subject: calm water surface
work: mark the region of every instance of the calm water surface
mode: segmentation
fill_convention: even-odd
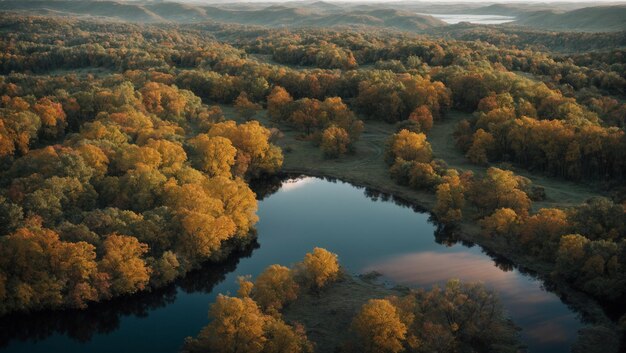
[[[449,24],[457,24],[463,22],[467,22],[477,24],[501,24],[515,21],[515,17],[511,16],[495,15],[486,15],[464,14],[422,14],[425,15],[429,15],[441,20]]]
[[[288,265],[298,261],[316,245],[339,254],[341,264],[354,274],[377,270],[394,282],[414,286],[429,286],[455,278],[470,281],[481,281],[498,291],[508,313],[523,330],[522,337],[531,352],[551,353],[568,352],[581,324],[576,315],[552,293],[545,291],[539,281],[506,265],[496,263],[477,246],[469,247],[459,244],[447,246],[440,243],[452,244],[436,234],[436,226],[429,221],[427,215],[389,201],[373,200],[364,194],[364,190],[342,182],[331,182],[315,178],[304,178],[285,182],[279,191],[259,203],[258,241],[260,246],[241,257],[221,266],[214,266],[193,273],[177,284],[156,292],[96,306],[86,311],[49,314],[17,318],[1,323],[0,342],[2,352],[116,352],[176,352],[186,336],[195,335],[207,322],[207,309],[218,293],[236,292],[236,276],[247,274],[256,275],[269,265],[276,263]]]

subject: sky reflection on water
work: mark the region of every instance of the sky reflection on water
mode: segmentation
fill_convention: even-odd
[[[0,323],[0,352],[79,352],[101,353],[176,352],[186,336],[196,335],[207,322],[207,308],[219,293],[235,293],[237,276],[249,274],[255,276],[272,263],[289,265],[301,260],[305,253],[318,246],[337,253],[343,266],[351,273],[362,273],[375,269],[396,282],[414,286],[429,286],[455,278],[470,281],[480,281],[498,291],[504,306],[517,325],[523,328],[522,337],[532,353],[553,353],[568,352],[581,325],[575,314],[552,293],[544,291],[540,281],[495,261],[476,246],[464,246],[436,232],[437,227],[429,221],[429,215],[385,200],[384,194],[375,201],[368,197],[376,196],[375,192],[357,188],[349,184],[312,178],[305,178],[283,184],[282,189],[259,202],[258,247],[224,265],[213,265],[188,276],[176,285],[154,293],[101,304],[86,311],[36,315]]]

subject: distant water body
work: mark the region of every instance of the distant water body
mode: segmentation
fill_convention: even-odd
[[[441,20],[449,24],[457,24],[463,22],[467,22],[477,24],[501,24],[511,22],[515,20],[515,17],[511,16],[491,15],[458,14],[432,14],[418,13],[424,15],[429,15]]]

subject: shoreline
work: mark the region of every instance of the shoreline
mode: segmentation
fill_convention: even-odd
[[[469,220],[465,220],[455,225],[453,232],[459,240],[469,242],[478,245],[487,255],[500,257],[513,264],[515,268],[525,273],[531,274],[539,280],[562,301],[577,314],[581,315],[581,321],[583,329],[595,326],[603,326],[616,333],[617,337],[621,337],[621,333],[616,322],[610,319],[604,309],[596,299],[581,291],[574,288],[567,282],[551,276],[552,265],[521,255],[512,252],[504,247],[504,242],[480,237],[478,225]],[[435,197],[433,193],[411,189],[394,183],[390,185],[379,185],[366,178],[330,172],[312,168],[284,166],[279,173],[286,175],[301,175],[322,178],[329,178],[349,183],[355,186],[367,188],[392,196],[432,215],[432,209],[435,203]]]

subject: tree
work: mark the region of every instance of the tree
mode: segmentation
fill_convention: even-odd
[[[432,159],[432,150],[430,144],[426,139],[426,135],[422,133],[414,133],[407,130],[401,130],[401,131],[393,135],[388,143],[386,155],[386,160],[388,164],[393,164],[397,158],[407,161],[413,161],[423,163],[429,163]]]
[[[591,240],[579,234],[569,234],[563,236],[560,238],[558,250],[556,256],[556,271],[570,280],[575,280],[579,275],[580,268],[584,263],[587,256],[586,249]]]
[[[187,340],[185,349],[190,352],[210,351],[228,353],[258,353],[262,352],[267,340],[264,333],[264,328],[268,319],[261,311],[255,302],[249,298],[242,298],[228,297],[220,294],[210,308],[209,313],[210,324],[202,329],[196,340]]]
[[[256,195],[248,186],[243,179],[239,178],[232,179],[224,177],[215,177],[204,181],[203,186],[204,191],[210,196],[221,201],[225,215],[226,215],[233,221],[237,228],[237,234],[242,237],[248,236],[252,226],[259,220],[256,214],[257,206]]]
[[[489,159],[488,157],[494,145],[495,141],[494,137],[489,133],[482,129],[478,129],[473,135],[472,144],[467,152],[466,157],[473,163],[481,165],[486,165]]]
[[[201,170],[205,172],[211,177],[220,176],[231,177],[231,169],[235,162],[235,158],[237,154],[237,149],[232,145],[231,141],[227,138],[219,136],[211,137],[205,134],[200,134],[189,141],[193,147],[197,156],[197,164]]]
[[[350,145],[350,139],[348,133],[342,128],[334,126],[330,126],[323,131],[321,145],[322,150],[325,156],[329,158],[336,158],[346,153]]]
[[[435,207],[433,211],[439,220],[445,223],[452,222],[457,222],[462,220],[462,210],[465,204],[465,200],[464,193],[465,189],[457,172],[453,171],[443,178],[444,182],[437,186],[436,195],[437,199]]]
[[[313,353],[313,348],[306,336],[303,328],[299,325],[293,327],[285,323],[278,315],[274,317],[263,313],[255,301],[248,297],[238,298],[225,296],[220,294],[210,308],[209,313],[210,324],[204,327],[195,339],[187,338],[182,351],[188,353],[214,352],[239,353]]]
[[[252,289],[251,296],[265,312],[273,313],[277,312],[282,308],[284,304],[295,299],[298,294],[298,286],[294,279],[290,269],[286,267],[278,265],[272,265],[263,271],[257,278]]]
[[[292,327],[281,320],[271,317],[268,321],[265,327],[267,341],[264,348],[263,353],[313,353],[313,346],[308,340],[303,326],[299,325]]]
[[[425,163],[412,162],[411,167],[408,173],[408,182],[411,187],[418,189],[431,189],[437,185],[440,180],[440,178],[431,164]]]
[[[151,269],[147,266],[142,256],[148,252],[148,245],[139,242],[136,238],[129,236],[115,234],[111,234],[103,241],[104,256],[100,261],[98,266],[102,272],[109,274],[111,286],[110,288],[113,295],[132,293],[145,289],[149,281]]]
[[[57,233],[41,226],[41,219],[31,218],[27,222],[28,227],[19,228],[15,232],[0,238],[0,275],[4,297],[0,304],[0,312],[5,313],[17,310],[34,310],[48,308],[55,308],[65,305],[73,307],[85,307],[86,303],[98,299],[99,291],[103,289],[98,283],[100,278],[95,261],[96,257],[94,245],[83,242],[70,243],[61,241]]]
[[[271,119],[278,120],[284,120],[287,118],[287,114],[289,107],[290,103],[293,102],[293,99],[289,93],[283,88],[279,86],[275,86],[272,90],[270,94],[267,98],[267,103],[268,115]]]
[[[432,129],[433,123],[433,117],[431,112],[427,106],[421,105],[416,108],[409,116],[408,120],[416,122],[420,127],[420,132],[428,133]]]
[[[238,171],[237,175],[259,176],[264,173],[273,173],[277,171],[282,164],[283,159],[279,149],[270,144],[269,140],[271,132],[257,121],[252,121],[238,125],[233,121],[228,121],[213,125],[207,134],[211,137],[220,136],[229,139],[234,147],[237,149],[237,155],[235,159],[235,170]]]
[[[9,234],[9,233],[14,231],[21,223],[22,219],[23,221],[24,213],[22,207],[12,202],[5,197],[0,195],[0,236]]]
[[[204,259],[209,257],[219,250],[222,242],[236,233],[236,226],[232,220],[226,216],[213,216],[210,214],[193,211],[183,211],[180,215],[180,222],[183,232],[179,235],[178,245],[181,252],[186,255],[188,259],[196,260],[197,258]]]
[[[187,160],[187,155],[180,143],[170,141],[163,139],[149,139],[146,144],[146,146],[154,149],[161,155],[161,162],[160,167],[166,171],[170,171],[172,172],[180,170]]]
[[[116,169],[121,172],[125,172],[131,169],[136,168],[137,164],[142,164],[154,168],[158,168],[162,161],[160,153],[156,149],[146,146],[128,145],[121,149],[118,155],[115,159]]]
[[[550,208],[542,208],[535,214],[527,218],[523,224],[520,231],[520,241],[525,245],[530,247],[534,253],[542,256],[547,259],[553,259],[558,248],[560,236],[569,233],[570,227],[566,213],[560,209]]]
[[[481,226],[483,235],[490,237],[502,237],[508,241],[518,234],[520,224],[522,221],[515,211],[509,208],[499,208],[492,214],[480,220],[479,223]]]
[[[448,351],[458,351],[460,347],[472,347],[472,351],[483,352],[494,351],[517,352],[517,329],[509,323],[496,293],[479,283],[463,283],[458,280],[449,280],[443,290],[437,287],[420,297],[419,314],[423,321],[429,325],[423,325],[423,330],[418,330],[417,335],[420,341],[424,341],[426,347],[439,349],[452,348]],[[433,343],[440,343],[441,347],[433,347]],[[454,344],[450,342],[449,337],[454,337]]]
[[[251,276],[247,275],[249,276],[238,276],[237,281],[239,288],[237,292],[237,296],[240,298],[248,298],[251,296],[253,287],[254,287],[254,283],[249,280]]]
[[[33,107],[33,111],[40,117],[43,129],[41,130],[44,137],[53,139],[62,136],[65,128],[67,124],[66,119],[66,115],[61,104],[53,101],[48,98],[42,98],[37,101]]]
[[[261,105],[257,103],[251,102],[248,98],[247,94],[245,92],[241,92],[239,96],[235,99],[234,106],[237,113],[243,120],[248,120],[254,116],[258,111],[262,109]]]
[[[353,321],[352,326],[362,344],[364,351],[373,353],[384,352],[396,353],[403,350],[403,345],[407,332],[407,327],[401,320],[396,308],[386,299],[370,299],[361,309]]]
[[[127,171],[118,181],[114,202],[117,207],[129,209],[136,211],[146,211],[157,206],[160,202],[163,191],[163,186],[167,179],[159,170],[139,162],[135,168]]]
[[[303,261],[296,266],[296,278],[307,287],[317,289],[324,287],[328,283],[337,279],[339,275],[339,265],[337,259],[337,255],[321,248],[314,248],[312,253],[307,253]]]
[[[519,179],[515,177],[513,172],[492,167],[487,170],[485,177],[480,180],[473,182],[469,190],[469,199],[484,213],[488,214],[499,208],[512,208],[518,215],[525,216],[530,208],[531,202],[525,192],[520,189]]]
[[[626,217],[623,206],[615,203],[608,199],[604,198],[592,198],[586,202],[568,211],[568,220],[577,233],[584,234],[589,240],[597,240],[601,239],[614,240],[622,238],[626,235]]]

